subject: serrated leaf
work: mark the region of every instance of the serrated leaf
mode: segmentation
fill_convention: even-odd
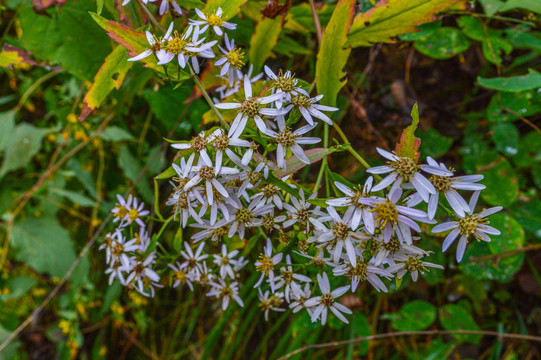
[[[358,14],[355,18],[348,35],[352,47],[366,46],[370,46],[375,43],[389,43],[393,41],[393,37],[403,34],[417,31],[416,26],[435,20],[434,14],[442,11],[458,2],[458,0],[411,0],[407,1],[399,0],[382,0],[377,3],[375,7],[366,12]]]
[[[92,84],[85,96],[83,100],[83,108],[81,116],[78,120],[84,120],[92,110],[100,106],[113,89],[119,89],[122,84],[127,73],[132,66],[134,62],[127,61],[128,57],[125,50],[122,46],[117,46],[107,57],[95,76]]]
[[[330,20],[323,34],[319,51],[317,56],[316,69],[316,81],[318,93],[324,95],[322,103],[332,106],[336,106],[336,99],[340,90],[346,83],[344,69],[351,51],[351,48],[347,44],[347,33],[353,20],[355,0],[340,0],[336,7]]]
[[[532,69],[530,69],[528,74],[520,76],[510,77],[484,78],[478,76],[477,81],[483,87],[495,90],[511,92],[518,92],[535,89],[541,88],[541,73],[538,72]]]
[[[13,228],[11,245],[16,249],[15,259],[24,262],[37,271],[47,273],[53,276],[61,277],[64,275],[75,260],[75,252],[67,230],[61,226],[55,218],[50,217],[30,218],[15,222]]]
[[[97,24],[103,28],[111,38],[125,48],[129,50],[128,55],[131,57],[135,56],[143,52],[149,48],[149,44],[144,32],[139,30],[136,31],[126,26],[111,20],[108,20],[92,12],[90,14]],[[155,56],[149,56],[140,61],[147,67],[165,76],[164,66],[157,65],[157,60]],[[178,74],[178,66],[170,66],[168,69],[168,74],[171,79],[178,80],[176,79],[183,80],[190,78],[190,76],[186,71],[181,70],[179,79]]]
[[[231,18],[237,14],[240,10],[240,7],[248,0],[208,0],[205,7],[202,11],[206,14],[210,14],[215,12],[219,8],[223,10],[222,19],[227,20]]]
[[[250,43],[249,58],[254,70],[254,73],[258,73],[265,62],[269,57],[273,48],[276,44],[283,25],[283,17],[279,16],[273,19],[265,17],[256,25],[255,30],[251,38]]]
[[[278,168],[272,172],[275,177],[281,178],[297,171],[303,168],[308,165],[299,160],[296,156],[292,156],[292,157],[286,160],[286,169],[282,170]],[[322,159],[326,156],[330,154],[336,150],[333,148],[315,148],[304,151],[305,153],[312,164]]]
[[[419,138],[415,137],[415,131],[419,123],[419,119],[418,106],[416,102],[412,109],[411,115],[412,117],[412,124],[403,130],[400,140],[397,144],[395,150],[396,155],[403,157],[407,157],[418,161],[420,154],[418,150],[421,142]]]

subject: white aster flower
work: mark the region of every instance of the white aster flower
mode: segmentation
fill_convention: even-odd
[[[222,279],[218,277],[217,281],[209,281],[209,285],[211,286],[211,290],[207,294],[207,296],[212,297],[216,297],[222,300],[222,310],[226,310],[229,305],[230,301],[233,300],[237,302],[239,306],[243,307],[244,305],[243,301],[239,296],[239,291],[238,282],[232,282],[228,284]]]
[[[222,249],[221,254],[213,254],[214,258],[213,262],[219,267],[219,271],[221,279],[225,279],[229,276],[233,280],[235,277],[234,267],[237,262],[234,258],[238,255],[239,251],[238,250],[234,250],[228,253],[227,249],[225,244],[222,244]]]
[[[244,79],[245,100],[235,103],[221,103],[214,105],[220,109],[238,109],[238,114],[231,125],[230,133],[238,134],[240,136],[244,130],[249,117],[255,120],[256,125],[261,132],[265,133],[267,127],[261,117],[264,116],[268,116],[273,117],[285,114],[286,112],[276,109],[260,107],[263,105],[271,103],[282,97],[284,94],[275,94],[264,97],[253,96],[251,82],[249,77],[245,74]]]
[[[375,199],[375,197],[370,196],[373,180],[371,175],[366,181],[363,187],[355,187],[351,189],[345,185],[339,182],[334,183],[338,189],[346,195],[346,197],[331,199],[326,201],[327,204],[336,207],[347,206],[346,214],[350,220],[349,223],[351,229],[356,230],[361,223],[361,221],[369,232],[373,234],[375,229],[374,216],[369,206],[366,205],[359,202],[360,199]]]
[[[274,273],[274,267],[282,260],[283,254],[279,253],[273,256],[272,253],[272,244],[270,238],[267,238],[267,243],[264,248],[264,252],[259,255],[259,260],[255,262],[256,269],[262,273],[258,281],[254,286],[254,288],[259,287],[266,276],[268,277],[273,294],[275,290]]]
[[[397,263],[387,268],[386,270],[392,273],[396,273],[396,278],[401,279],[409,271],[413,281],[417,281],[419,273],[420,272],[421,274],[428,270],[427,267],[435,268],[439,269],[443,269],[443,266],[420,260],[422,256],[412,256],[400,254],[396,254],[394,258]]]
[[[327,317],[328,310],[331,310],[339,319],[347,324],[349,322],[342,313],[351,314],[352,312],[350,309],[334,300],[349,291],[350,286],[348,285],[338,288],[333,291],[331,291],[329,280],[326,273],[324,271],[323,275],[317,274],[317,281],[322,294],[321,296],[313,297],[303,303],[307,307],[315,307],[315,308],[311,316],[311,321],[314,322],[321,318],[322,325],[325,325]]]
[[[264,294],[259,287],[259,307],[264,313],[265,320],[268,321],[268,315],[270,310],[284,313],[285,309],[279,307],[283,301],[283,293],[270,294],[267,289]]]
[[[307,282],[302,290],[296,283],[292,287],[293,292],[292,295],[295,300],[289,304],[289,306],[294,314],[304,308],[306,309],[311,316],[313,312],[313,307],[306,307],[306,301],[311,298],[310,284]]]
[[[430,219],[434,218],[437,208],[439,200],[439,193],[443,194],[457,215],[465,217],[465,213],[470,213],[470,209],[468,204],[464,199],[456,190],[463,190],[476,191],[485,189],[486,186],[476,183],[483,179],[483,175],[471,175],[455,177],[453,176],[446,176],[432,175],[428,180],[431,182],[436,190],[436,193],[430,195],[428,203],[428,214]],[[420,193],[416,193],[408,198],[408,206],[415,206],[423,200]],[[446,171],[451,171],[442,163],[438,163],[430,157],[427,157],[428,164],[433,167],[438,167]]]
[[[222,8],[218,8],[214,13],[208,14],[204,14],[201,10],[196,8],[195,10],[197,14],[201,20],[190,20],[191,24],[196,25],[201,27],[199,32],[204,33],[211,26],[216,35],[221,36],[223,35],[222,27],[229,30],[235,30],[237,25],[226,21],[223,18],[222,20],[223,12]]]
[[[262,222],[261,216],[269,213],[273,211],[273,205],[265,205],[259,206],[259,201],[253,201],[246,207],[242,206],[236,210],[234,217],[231,223],[231,226],[228,233],[229,238],[233,237],[237,232],[242,240],[244,238],[245,232],[245,228],[261,226]]]
[[[488,225],[489,222],[487,217],[502,210],[501,206],[485,209],[477,214],[473,214],[479,195],[480,191],[476,191],[473,195],[469,205],[469,213],[461,216],[459,221],[452,221],[437,225],[431,231],[437,233],[445,231],[452,230],[446,237],[442,246],[442,251],[446,252],[456,239],[461,235],[457,246],[456,256],[457,262],[461,262],[468,243],[471,238],[487,242],[492,241],[488,235],[499,235],[502,233],[497,229]]]
[[[418,165],[415,159],[407,157],[401,157],[380,148],[376,148],[380,155],[389,160],[386,165],[373,167],[366,171],[373,174],[385,174],[390,173],[382,181],[372,188],[373,192],[382,190],[392,184],[390,194],[399,189],[403,182],[411,182],[414,188],[417,190],[424,201],[428,203],[430,194],[435,194],[436,190],[432,184],[425,176],[420,173],[421,170],[433,175],[444,176],[451,176],[454,174],[447,170],[428,165]]]
[[[182,15],[183,13],[180,7],[175,0],[162,0],[162,2],[160,5],[159,11],[159,15],[161,16],[169,12],[170,7],[172,7],[178,15]]]
[[[291,104],[286,107],[288,113],[291,109],[296,108],[299,110],[304,118],[310,125],[315,126],[316,124],[313,119],[314,117],[323,121],[332,126],[332,120],[326,115],[321,111],[337,111],[338,108],[317,104],[315,103],[322,99],[324,95],[319,95],[311,99],[305,91],[304,94],[300,94],[295,96],[291,96],[290,99]]]
[[[224,35],[225,47],[224,49],[220,45],[219,48],[224,55],[223,57],[215,62],[215,66],[222,66],[220,73],[221,76],[227,76],[229,85],[229,87],[233,87],[234,82],[243,78],[243,74],[240,70],[244,64],[243,60],[244,56],[244,52],[240,48],[236,47],[234,39],[229,40],[227,33]]]
[[[279,133],[267,128],[265,134],[276,139],[277,145],[277,153],[276,155],[278,168],[285,170],[287,164],[285,159],[288,148],[302,162],[308,165],[311,163],[309,159],[300,145],[311,144],[315,144],[321,141],[321,139],[316,137],[302,137],[302,135],[312,130],[315,126],[306,125],[294,131],[285,125],[285,120],[283,116],[278,116],[276,119],[279,129]]]
[[[185,259],[181,264],[181,269],[190,272],[194,272],[198,278],[202,270],[202,264],[207,257],[208,259],[208,254],[202,254],[203,249],[206,243],[201,242],[197,249],[194,253],[191,247],[187,241],[184,244],[185,250],[181,251],[181,256]]]
[[[151,252],[143,261],[136,260],[132,267],[131,273],[128,276],[126,280],[126,284],[134,283],[136,289],[140,293],[145,296],[154,296],[154,287],[159,284],[160,276],[152,269],[155,259],[155,252]],[[150,294],[145,293],[145,289],[150,291]]]
[[[366,262],[362,256],[362,251],[356,249],[357,258],[356,265],[352,265],[348,257],[341,255],[345,262],[344,264],[336,266],[333,270],[333,274],[336,276],[346,276],[352,281],[351,288],[352,292],[355,292],[360,282],[368,281],[377,291],[389,292],[388,291],[385,285],[379,277],[382,276],[388,279],[392,278],[392,273],[380,267],[376,266],[373,261]]]
[[[299,87],[297,87],[298,79],[293,76],[289,70],[284,73],[280,70],[277,76],[269,67],[265,65],[264,70],[267,75],[272,81],[272,85],[271,85],[276,93],[284,93],[284,98],[274,102],[278,109],[282,108],[283,102],[291,102],[291,97],[301,95],[310,96],[306,91]]]
[[[171,287],[176,288],[180,285],[182,285],[187,284],[191,291],[193,291],[193,280],[191,275],[186,273],[183,269],[182,271],[181,264],[177,261],[175,265],[169,264],[168,263],[168,267],[172,270],[173,285]]]
[[[293,291],[293,287],[297,285],[300,289],[300,284],[296,282],[303,282],[307,283],[312,281],[309,277],[294,272],[291,263],[291,259],[290,255],[286,255],[286,266],[282,266],[280,269],[280,275],[275,278],[275,289],[280,289],[284,286],[284,293],[286,302],[290,303],[290,298]]]
[[[158,38],[149,31],[145,31],[145,34],[150,47],[141,53],[135,56],[127,59],[130,61],[138,61],[144,59],[154,53],[158,53],[162,48],[162,47],[165,42],[165,38]],[[170,33],[173,27],[173,23],[171,23],[168,32]],[[167,0],[162,1],[167,3]]]
[[[283,208],[287,211],[288,219],[282,224],[286,229],[296,223],[302,228],[306,228],[306,232],[310,232],[310,218],[317,216],[323,216],[326,214],[320,211],[320,207],[316,207],[312,210],[310,209],[313,205],[306,201],[304,193],[302,189],[299,189],[299,195],[300,199],[295,198],[297,197],[291,196],[290,199],[292,204],[283,203]],[[308,199],[314,199],[317,195],[317,193],[313,193]]]

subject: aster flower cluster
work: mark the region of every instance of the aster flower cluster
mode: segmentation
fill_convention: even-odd
[[[271,311],[307,311],[312,320],[325,324],[330,313],[346,323],[351,310],[339,302],[339,298],[349,292],[355,293],[361,284],[372,287],[379,292],[387,292],[389,283],[400,280],[408,273],[414,282],[430,268],[442,270],[442,266],[425,260],[432,253],[419,247],[419,234],[433,225],[432,233],[450,231],[443,243],[442,251],[447,251],[458,237],[456,260],[461,262],[468,242],[474,239],[490,242],[489,235],[498,235],[499,231],[488,225],[488,216],[502,209],[493,208],[474,213],[482,184],[483,175],[455,176],[454,171],[428,157],[426,164],[418,164],[418,159],[377,148],[386,163],[366,170],[370,174],[362,186],[343,181],[334,181],[335,197],[318,199],[318,192],[296,182],[292,173],[301,167],[313,163],[307,148],[322,141],[319,137],[307,136],[322,122],[332,125],[331,114],[339,109],[319,104],[324,95],[312,95],[290,71],[274,71],[266,65],[263,73],[252,76],[253,69],[244,63],[244,53],[226,31],[235,30],[235,25],[223,20],[220,8],[210,15],[196,10],[197,19],[191,20],[181,34],[170,27],[162,39],[148,32],[149,50],[129,60],[139,60],[154,53],[160,64],[166,64],[176,57],[181,68],[189,67],[198,74],[203,60],[215,59],[222,85],[215,89],[213,106],[229,124],[203,131],[190,140],[172,141],[171,147],[179,151],[170,169],[172,190],[166,201],[175,224],[182,228],[183,238],[182,250],[136,245],[135,239],[122,241],[122,226],[131,223],[145,225],[128,215],[137,201],[119,198],[119,204],[113,211],[120,227],[104,241],[111,276],[141,291],[160,286],[182,287],[194,291],[199,287],[224,310],[233,304],[244,306],[241,295],[249,291],[258,291],[259,305],[266,319]],[[206,41],[211,31],[219,40]],[[146,270],[135,272],[132,262]],[[257,273],[257,279],[247,284],[252,273]],[[464,198],[468,192],[473,192],[468,203]],[[124,246],[122,251],[115,250],[118,243]],[[438,224],[440,217],[450,221]],[[214,46],[222,53],[216,57]]]

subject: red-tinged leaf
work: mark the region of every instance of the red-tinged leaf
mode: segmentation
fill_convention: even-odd
[[[397,143],[395,150],[396,155],[403,157],[407,157],[418,161],[420,154],[418,150],[421,142],[420,138],[415,137],[415,131],[419,123],[419,119],[418,106],[416,102],[412,109],[411,115],[412,117],[412,123],[410,126],[403,130],[399,143]]]
[[[347,46],[348,39],[347,34],[353,20],[354,12],[356,0],[341,0],[337,5],[329,22],[323,34],[319,52],[317,56],[316,69],[316,77],[318,93],[325,95],[321,103],[335,107],[337,95],[346,82],[344,69],[351,51],[351,47]]]
[[[112,39],[130,51],[127,53],[131,57],[135,56],[143,52],[149,48],[148,41],[144,32],[139,30],[135,30],[111,20],[108,20],[94,13],[90,13],[94,20],[105,30]],[[165,75],[164,65],[157,65],[157,60],[155,56],[151,55],[140,61],[147,67]],[[177,66],[168,66],[168,74],[171,79],[178,80],[176,79],[184,80],[190,77],[185,71],[181,70],[180,78],[178,75],[178,70]]]
[[[348,35],[352,47],[366,46],[370,46],[375,43],[388,43],[392,42],[394,37],[403,34],[417,31],[416,26],[435,20],[435,14],[440,12],[461,1],[462,0],[382,0],[377,3],[375,7],[363,13],[358,14],[355,18]]]
[[[292,156],[292,157],[286,160],[286,170],[277,169],[273,171],[273,175],[278,178],[281,178],[297,171],[303,168],[308,165],[299,160],[296,156]],[[310,149],[305,151],[305,153],[309,159],[312,164],[319,161],[336,150],[333,148],[316,148],[314,149]]]
[[[32,6],[35,12],[39,14],[43,14],[44,15],[49,16],[47,12],[44,10],[54,5],[56,5],[60,6],[67,2],[67,0],[32,0]]]
[[[35,66],[47,66],[47,64],[40,64],[31,58],[31,53],[27,51],[11,45],[6,43],[5,43],[0,54],[0,67],[6,67],[16,64],[23,63]]]
[[[79,121],[83,121],[90,113],[91,111],[100,106],[105,99],[114,88],[118,90],[122,84],[127,73],[134,63],[127,61],[128,57],[123,46],[117,46],[106,58],[104,62],[95,76],[92,84],[83,101],[83,109],[79,118]]]

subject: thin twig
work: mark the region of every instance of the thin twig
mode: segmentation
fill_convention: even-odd
[[[480,262],[490,260],[498,260],[504,257],[512,256],[518,254],[529,251],[541,249],[541,244],[534,244],[527,246],[516,249],[501,253],[497,254],[492,254],[484,256],[476,257],[471,257],[469,261],[471,263]]]
[[[521,115],[518,113],[512,110],[507,108],[503,108],[503,110],[508,112],[514,115],[515,116],[519,117],[519,119],[531,127],[538,133],[541,135],[541,129],[534,124],[526,118]]]
[[[356,338],[348,340],[332,342],[320,344],[309,345],[298,349],[279,358],[279,360],[284,360],[309,349],[324,348],[330,348],[364,341],[388,338],[393,338],[398,336],[435,335],[456,335],[460,334],[469,335],[478,335],[498,337],[500,339],[515,339],[536,342],[541,342],[541,337],[539,336],[526,335],[513,333],[504,333],[493,331],[460,330],[452,330],[448,331],[444,330],[427,330],[425,331],[416,331],[392,332]]]
[[[322,37],[322,31],[320,23],[316,10],[314,0],[309,0],[315,25],[316,29],[317,36],[318,38],[318,42],[321,43]]]

